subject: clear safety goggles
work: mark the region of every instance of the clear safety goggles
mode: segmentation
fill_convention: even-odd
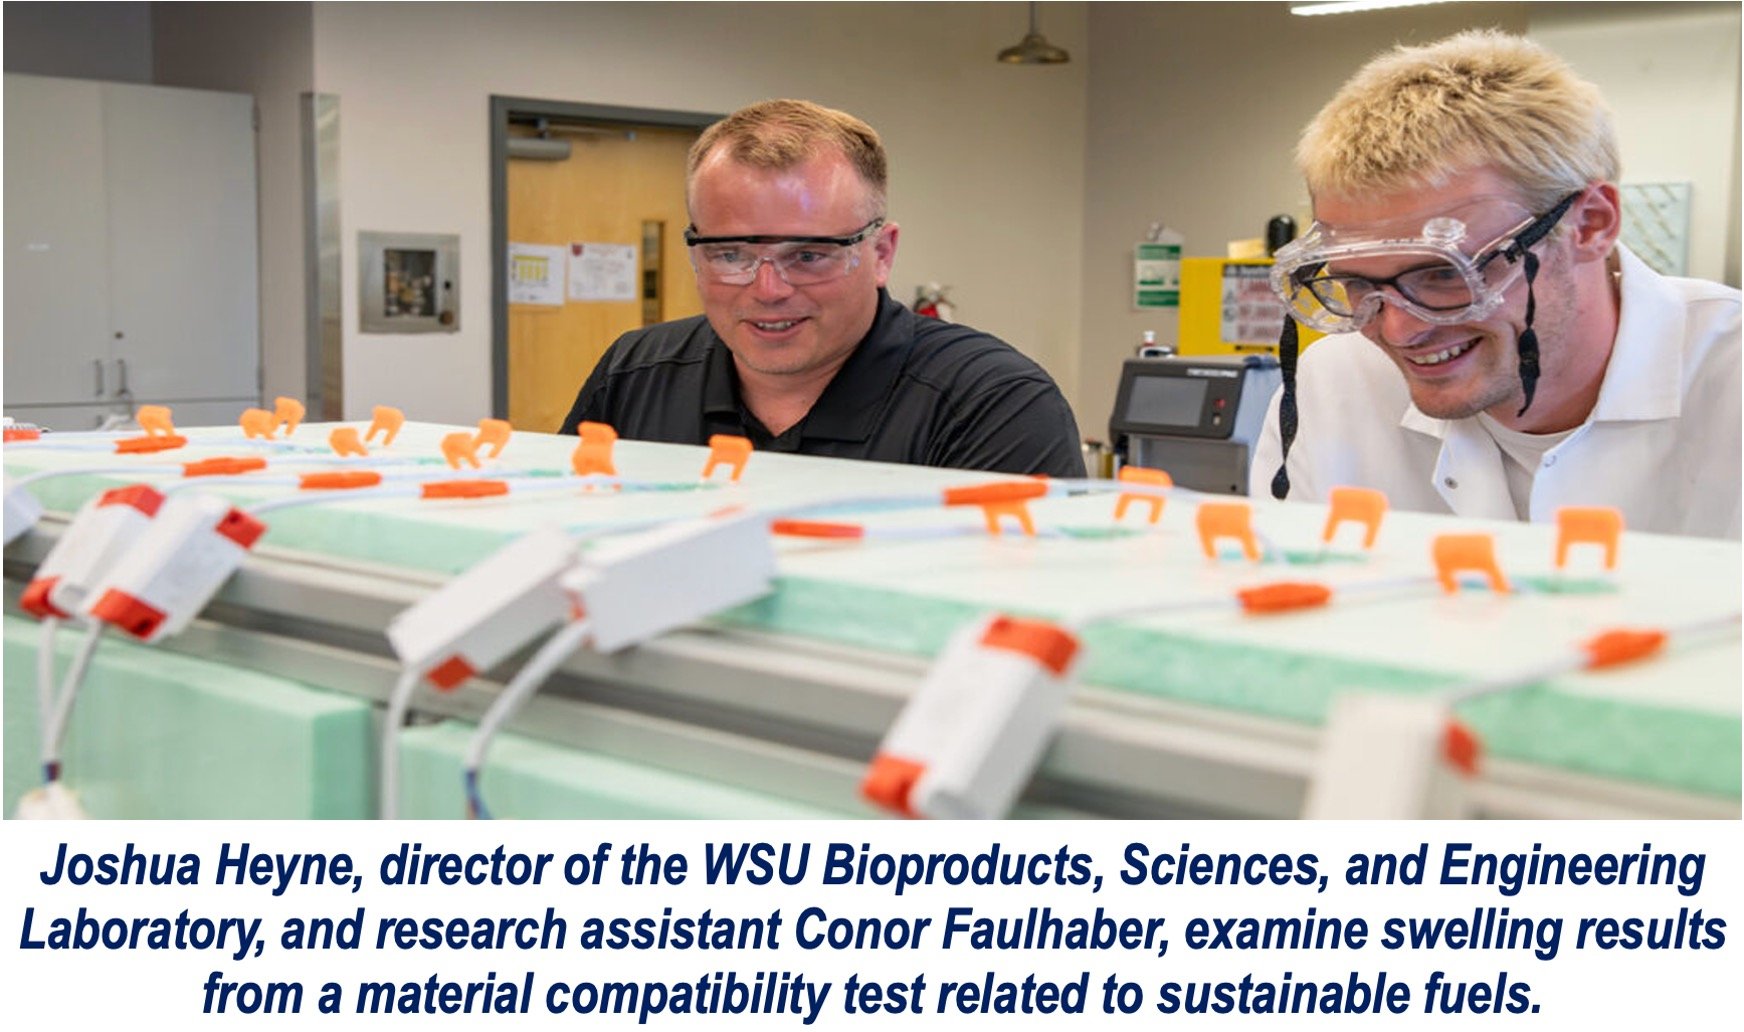
[[[762,264],[769,262],[785,282],[793,286],[813,285],[840,278],[859,264],[857,246],[880,228],[886,221],[880,216],[848,236],[790,236],[768,235],[702,237],[697,234],[694,226],[687,228],[684,237],[692,257],[692,263],[700,275],[712,282],[730,285],[748,285],[754,281]]]
[[[1522,276],[1524,252],[1546,236],[1579,195],[1577,191],[1540,216],[1528,213],[1513,202],[1490,197],[1474,199],[1456,212],[1426,219],[1413,237],[1366,230],[1342,230],[1315,222],[1306,234],[1275,253],[1270,284],[1298,321],[1327,333],[1358,330],[1378,314],[1382,303],[1394,304],[1427,324],[1447,325],[1484,319],[1502,304],[1506,291]],[[1467,218],[1483,216],[1493,226],[1498,202],[1521,214],[1504,232],[1470,250]],[[1384,279],[1344,271],[1351,263],[1373,259],[1404,261],[1402,270]]]

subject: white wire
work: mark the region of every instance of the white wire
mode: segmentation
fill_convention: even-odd
[[[397,815],[398,791],[398,735],[408,710],[411,697],[427,671],[427,663],[404,667],[392,690],[384,718],[380,746],[380,764],[378,784],[378,817],[387,820],[395,819]]]
[[[591,623],[586,620],[577,620],[566,625],[553,634],[519,670],[486,712],[470,741],[465,763],[466,770],[475,772],[482,767],[489,745],[499,729],[520,707],[591,634]]]
[[[36,662],[38,711],[37,720],[40,759],[46,762],[49,745],[49,730],[55,705],[55,641],[61,622],[59,618],[51,616],[42,619]]]
[[[1443,695],[1451,703],[1460,703],[1486,695],[1527,687],[1563,673],[1586,668],[1592,660],[1584,640],[1572,653],[1525,671],[1517,672],[1451,689]],[[1723,617],[1663,627],[1668,642],[1684,646],[1700,644],[1702,638],[1736,629],[1743,614],[1733,613]]]
[[[93,621],[79,647],[71,666],[65,675],[51,721],[45,732],[43,760],[45,764],[59,764],[62,743],[74,704],[91,659],[107,625],[100,621]]]

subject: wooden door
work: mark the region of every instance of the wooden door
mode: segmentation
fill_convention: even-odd
[[[638,299],[627,301],[566,300],[560,305],[510,304],[508,308],[508,416],[515,428],[554,433],[568,412],[581,385],[607,347],[621,334],[647,324],[699,314],[702,308],[681,235],[688,221],[684,196],[684,159],[698,132],[686,129],[554,127],[551,136],[571,142],[571,157],[562,161],[509,159],[507,173],[507,233],[510,244],[572,245],[590,243],[633,245],[636,255]]]

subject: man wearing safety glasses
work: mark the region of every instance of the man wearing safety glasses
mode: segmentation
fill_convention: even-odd
[[[774,100],[744,108],[706,130],[689,153],[687,200],[692,223],[685,236],[706,315],[632,331],[613,343],[584,384],[562,430],[572,434],[581,420],[609,423],[625,438],[700,444],[716,433],[746,436],[760,450],[1065,477],[1084,475],[1074,416],[1054,382],[1038,365],[990,335],[917,315],[890,298],[885,288],[897,247],[898,226],[886,218],[886,156],[876,132],[855,117],[803,101]]]
[[[1617,146],[1609,114],[1597,89],[1535,43],[1495,32],[1476,31],[1382,55],[1356,74],[1307,126],[1296,154],[1313,199],[1315,222],[1303,237],[1276,252],[1271,281],[1296,321],[1332,334],[1296,358],[1295,322],[1287,319],[1279,356],[1285,375],[1252,466],[1250,492],[1313,502],[1341,484],[1381,489],[1397,507],[1497,519],[1551,520],[1562,505],[1615,506],[1632,530],[1734,538],[1740,535],[1740,294],[1716,283],[1661,277],[1621,244]]]

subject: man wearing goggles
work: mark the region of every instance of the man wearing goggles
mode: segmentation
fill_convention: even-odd
[[[1024,474],[1084,475],[1076,422],[1057,386],[1041,368],[1009,346],[983,332],[918,316],[890,297],[886,289],[900,230],[885,217],[886,157],[875,130],[853,116],[802,101],[775,100],[745,108],[707,129],[690,152],[686,197],[693,222],[684,235],[706,314],[630,332],[612,344],[584,384],[561,431],[572,434],[582,420],[610,423],[626,438],[700,444],[716,433],[747,436],[757,449]]]
[[[1421,48],[1398,48],[1360,70],[1307,127],[1297,153],[1314,201],[1315,224],[1276,254],[1271,283],[1291,312],[1279,347],[1284,379],[1251,468],[1251,493],[1313,501],[1340,484],[1381,489],[1397,507],[1488,518],[1550,520],[1563,505],[1614,505],[1632,529],[1726,537],[1740,535],[1740,301],[1737,289],[1657,275],[1621,243],[1615,135],[1598,90],[1536,44],[1495,32],[1467,32]],[[1296,322],[1333,334],[1297,358]]]

